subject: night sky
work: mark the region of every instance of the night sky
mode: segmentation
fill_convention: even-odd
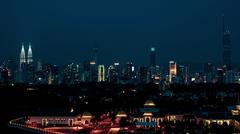
[[[206,61],[215,62],[220,62],[222,58],[221,30],[221,17],[224,12],[226,19],[226,23],[232,31],[233,62],[239,62],[240,56],[238,52],[240,49],[240,0],[134,0],[35,0],[1,0],[0,5],[0,61],[11,57],[18,58],[20,52],[21,42],[32,42],[34,60],[40,59],[44,62],[49,62],[59,64],[74,62],[80,62],[91,57],[93,47],[98,45],[99,51],[99,63],[109,64],[116,61],[125,62],[132,59],[137,64],[148,64],[149,53],[147,49],[151,46],[155,46],[157,50],[157,63],[162,64],[170,60],[176,60],[182,62],[202,62]]]

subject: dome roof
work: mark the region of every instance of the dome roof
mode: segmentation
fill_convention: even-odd
[[[119,111],[116,116],[119,117],[127,117],[126,113],[123,111]]]
[[[147,100],[144,105],[145,106],[155,106],[155,103],[151,100]]]
[[[146,112],[142,115],[145,116],[151,116],[154,115],[150,112]]]
[[[92,117],[92,114],[88,112],[84,112],[82,115],[82,117]]]

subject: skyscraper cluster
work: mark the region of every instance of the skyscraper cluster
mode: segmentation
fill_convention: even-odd
[[[231,34],[229,29],[225,25],[224,14],[222,17],[222,44],[223,48],[222,57],[222,66],[219,67],[215,66],[211,63],[205,63],[203,71],[195,72],[190,73],[189,68],[185,65],[180,64],[175,61],[171,60],[167,67],[161,66],[157,63],[157,51],[155,47],[149,47],[148,52],[149,56],[148,65],[136,66],[133,61],[128,61],[124,64],[117,62],[112,63],[107,66],[99,63],[98,58],[98,48],[93,48],[93,55],[91,59],[78,63],[73,63],[60,67],[56,65],[48,64],[43,64],[41,61],[33,62],[33,54],[31,44],[31,42],[28,43],[28,48],[26,52],[25,43],[22,43],[19,60],[19,67],[16,67],[16,61],[12,58],[0,66],[0,78],[1,82],[9,81],[10,82],[28,83],[49,84],[73,84],[81,82],[100,82],[127,83],[157,83],[155,84],[163,83],[170,84],[172,83],[187,84],[192,82],[197,83],[217,82],[224,83],[240,83],[240,73],[232,69],[231,56]]]
[[[18,76],[17,81],[21,83],[33,83],[34,78],[34,74],[33,57],[31,45],[31,42],[29,42],[28,48],[27,55],[26,55],[24,43],[22,43],[22,45],[20,55],[19,68],[18,72]]]

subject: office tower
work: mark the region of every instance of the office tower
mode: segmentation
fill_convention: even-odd
[[[26,77],[28,83],[33,83],[34,79],[34,73],[33,58],[31,45],[31,41],[29,44],[27,59],[27,77],[26,75],[27,79]]]
[[[26,81],[26,74],[27,76],[26,69],[26,56],[24,44],[23,42],[22,45],[20,54],[19,69],[17,75],[17,81],[21,83],[25,83]]]
[[[154,47],[151,47],[150,50],[150,67],[155,67],[156,65],[156,52]]]
[[[27,58],[28,56],[27,60],[27,64],[31,64],[33,61],[32,50],[31,45],[31,41],[29,44],[28,53]]]
[[[186,84],[187,82],[187,67],[183,65],[179,65],[177,71],[178,83],[182,84]]]
[[[223,46],[223,66],[225,70],[231,70],[231,34],[229,30],[227,28],[226,30],[225,24],[224,15],[222,16],[223,18],[223,23],[222,21],[223,25],[222,28],[223,36],[222,40]]]
[[[213,64],[208,62],[209,63],[205,63],[204,66],[204,80],[202,80],[206,83],[212,83],[216,75],[215,66],[214,68]]]
[[[98,82],[104,82],[105,80],[105,69],[104,65],[99,65],[98,68]]]
[[[148,74],[149,76],[148,68],[143,66],[140,66],[139,71],[138,75],[139,73],[139,82],[142,83],[148,83],[149,81],[148,77],[149,79]]]
[[[38,83],[42,83],[49,84],[49,83],[54,84],[58,84],[60,83],[59,74],[59,67],[55,65],[49,64],[43,64],[42,66],[42,70],[37,72],[36,75]],[[64,83],[63,81],[66,80],[66,68],[64,68],[63,72],[62,81]]]
[[[81,81],[84,82],[90,82],[90,61],[87,60],[83,62],[83,70],[81,76]]]
[[[63,74],[63,81],[61,81],[65,84],[74,84],[74,80],[75,72],[76,65],[73,63],[70,64],[65,66]],[[51,66],[51,74],[53,71],[53,66]]]
[[[26,55],[24,45],[24,43],[22,43],[22,46],[20,56],[20,63],[19,61],[20,65],[20,71],[26,62]]]
[[[126,78],[123,78],[127,81],[134,79],[134,74],[135,68],[132,62],[127,62],[126,65],[124,76]]]
[[[217,82],[222,83],[223,83],[224,79],[224,70],[221,68],[217,68]]]
[[[177,73],[177,65],[175,61],[170,61],[169,64],[169,81],[171,84],[173,77],[176,77]]]
[[[120,76],[119,71],[119,63],[114,63],[114,64],[109,66],[108,71],[108,80],[109,82],[118,83],[119,81],[119,76],[120,78],[119,74]]]
[[[90,73],[89,71],[90,75],[90,81],[93,82],[97,82],[98,80],[98,67],[95,61],[91,61],[90,64]]]

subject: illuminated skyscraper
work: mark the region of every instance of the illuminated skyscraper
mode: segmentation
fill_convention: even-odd
[[[20,70],[21,70],[23,66],[26,62],[26,55],[24,45],[24,43],[22,43],[22,46],[20,56],[20,63],[19,61],[20,65]]]
[[[156,52],[154,47],[151,47],[150,50],[150,65],[151,67],[155,67],[156,65]]]
[[[169,82],[171,83],[172,82],[172,78],[175,77],[176,77],[177,73],[177,65],[175,61],[170,61],[169,64]]]
[[[181,84],[186,84],[187,82],[187,67],[183,65],[179,65],[177,71],[177,76],[178,74],[177,78],[178,76],[178,82]]]
[[[28,54],[27,63],[30,64],[33,62],[32,50],[31,46],[31,42],[29,43]]]
[[[135,68],[132,62],[127,62],[126,65],[124,77],[126,78],[123,78],[127,81],[134,79],[134,76]]]
[[[105,81],[105,69],[104,65],[99,65],[98,68],[98,82],[102,82]]]
[[[222,39],[223,43],[222,41],[223,45],[223,65],[226,70],[231,70],[231,34],[229,30],[225,28],[225,24],[224,15],[223,16],[223,37]]]
[[[109,82],[118,83],[119,81],[119,74],[120,76],[119,69],[119,63],[114,63],[114,64],[109,66],[108,71],[108,80]]]
[[[33,58],[31,44],[31,42],[29,42],[28,53],[27,58],[26,73],[26,82],[31,83],[33,83],[34,79],[34,73]]]

